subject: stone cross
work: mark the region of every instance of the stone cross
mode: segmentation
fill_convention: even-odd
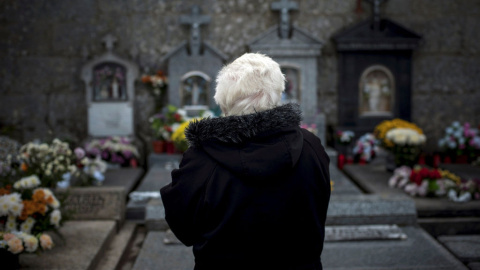
[[[289,11],[292,10],[298,10],[298,5],[296,2],[292,2],[288,0],[282,0],[279,2],[275,2],[271,4],[271,9],[275,11],[280,11],[280,37],[283,39],[287,39],[289,38],[290,30],[290,24]]]
[[[196,5],[192,6],[192,11],[190,15],[182,15],[180,18],[180,24],[186,24],[191,26],[190,41],[190,51],[192,55],[200,55],[201,40],[200,31],[200,26],[203,24],[208,24],[210,21],[210,16],[200,15],[200,7]]]
[[[105,46],[107,50],[108,51],[112,51],[114,46],[114,44],[117,40],[113,35],[109,34],[107,34],[102,40],[104,44],[105,42]]]
[[[379,30],[380,20],[380,5],[387,1],[388,0],[366,0],[372,4],[372,6],[373,12],[372,12],[374,24],[374,30]]]

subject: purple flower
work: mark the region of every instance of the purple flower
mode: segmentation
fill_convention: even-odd
[[[77,158],[77,159],[81,159],[85,156],[85,152],[82,148],[78,147],[74,149],[74,152]]]

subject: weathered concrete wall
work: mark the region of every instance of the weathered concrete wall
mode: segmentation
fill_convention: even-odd
[[[80,68],[86,61],[84,47],[90,57],[103,53],[101,38],[110,32],[119,39],[114,52],[130,60],[132,48],[137,47],[138,55],[133,59],[144,70],[154,71],[160,66],[159,59],[188,37],[188,27],[179,24],[180,15],[189,13],[192,4],[200,3],[203,13],[211,16],[211,24],[202,27],[202,37],[232,59],[244,53],[249,42],[278,22],[278,13],[270,11],[270,4],[277,0],[206,0],[202,1],[186,0],[136,0],[126,1],[104,0],[34,0],[5,0],[0,2],[0,125],[16,125],[13,136],[22,141],[51,136],[68,137],[76,141],[82,140],[87,134],[85,91],[80,78]],[[480,0],[389,0],[382,8],[383,15],[424,36],[423,45],[413,55],[412,112],[413,121],[423,128],[430,139],[430,149],[434,146],[444,127],[455,120],[468,121],[476,125],[480,124],[480,30]],[[330,39],[333,34],[368,17],[370,13],[370,5],[365,1],[362,5],[364,12],[359,14],[355,12],[357,0],[297,0],[300,10],[292,13],[292,22],[325,43],[319,65],[317,98],[321,110],[326,113],[328,124],[334,126],[337,121],[337,59],[335,47]],[[142,83],[136,83],[136,127],[139,134],[148,135],[148,117],[152,112],[153,104]]]

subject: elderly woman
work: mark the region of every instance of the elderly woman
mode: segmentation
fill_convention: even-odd
[[[166,219],[171,229],[181,242],[192,247],[195,258],[195,269],[250,269],[322,269],[320,257],[323,248],[325,223],[330,194],[329,159],[318,137],[299,127],[302,117],[298,104],[280,105],[285,79],[278,64],[270,58],[262,54],[247,53],[222,69],[218,75],[215,99],[225,115],[219,118],[205,119],[190,124],[186,131],[186,136],[190,146],[184,155],[179,169],[172,170],[172,183],[160,189],[166,213]]]

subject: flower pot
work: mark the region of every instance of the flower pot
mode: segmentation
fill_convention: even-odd
[[[153,150],[156,153],[161,153],[165,152],[165,141],[164,141],[157,140],[152,142]]]
[[[457,157],[456,155],[455,163],[460,164],[467,164],[468,162],[468,156],[466,155],[458,155]]]
[[[175,146],[173,142],[174,141],[167,141],[166,144],[166,153],[169,154],[174,154],[175,152]]]

